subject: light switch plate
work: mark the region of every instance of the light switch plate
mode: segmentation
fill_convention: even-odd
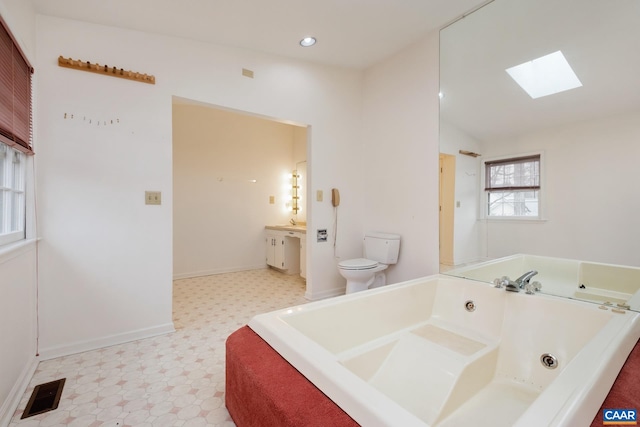
[[[161,192],[159,191],[145,191],[145,204],[148,205],[161,205]]]
[[[321,190],[317,190],[316,195],[316,199],[318,202],[322,202],[323,200],[323,191]]]

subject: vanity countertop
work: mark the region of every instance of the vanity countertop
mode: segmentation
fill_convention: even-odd
[[[268,225],[264,227],[267,229],[284,231],[299,232],[303,234],[306,234],[306,225],[295,225],[288,224],[284,225]]]

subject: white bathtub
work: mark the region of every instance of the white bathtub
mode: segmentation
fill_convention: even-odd
[[[590,304],[550,296],[508,292],[480,282],[438,275],[255,316],[248,325],[362,426],[457,426],[465,424],[477,426],[507,426],[588,425],[594,417],[640,334],[639,314],[623,310],[619,313]],[[554,355],[558,361],[556,370],[544,367],[539,358],[546,353]],[[474,311],[467,311],[468,301],[473,301]]]
[[[577,260],[547,257],[524,254],[518,254],[447,271],[447,275],[491,282],[496,278],[507,276],[513,280],[528,271],[535,270],[539,273],[532,279],[541,282],[543,293],[601,303],[609,302],[614,305],[618,304],[631,306],[635,310],[640,310],[640,268],[636,267],[590,262]]]

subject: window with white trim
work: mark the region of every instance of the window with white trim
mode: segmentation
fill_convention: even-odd
[[[24,154],[7,146],[6,144],[0,143],[0,245],[10,243],[25,238],[25,166],[26,159]]]
[[[5,22],[0,15],[0,245],[25,239],[25,211],[26,207],[25,188],[26,166],[27,157],[34,154],[31,146],[32,132],[32,78],[33,69]]]
[[[485,161],[485,172],[486,214],[487,218],[520,218],[533,219],[540,218],[540,196],[541,158],[540,154]]]

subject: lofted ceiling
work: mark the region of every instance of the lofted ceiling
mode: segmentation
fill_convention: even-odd
[[[441,31],[440,88],[442,95],[440,118],[479,140],[490,141],[561,125],[615,116],[640,109],[640,24],[640,0],[617,0],[613,2],[586,2],[582,0],[497,0]],[[505,73],[508,68],[559,50],[562,51],[584,86],[578,88],[533,100]]]
[[[248,49],[330,65],[354,68],[365,68],[399,51],[428,33],[438,29],[487,0],[268,0],[32,0],[37,13],[122,28],[183,38]],[[306,35],[316,36],[318,42],[313,48],[302,48],[298,43]]]

